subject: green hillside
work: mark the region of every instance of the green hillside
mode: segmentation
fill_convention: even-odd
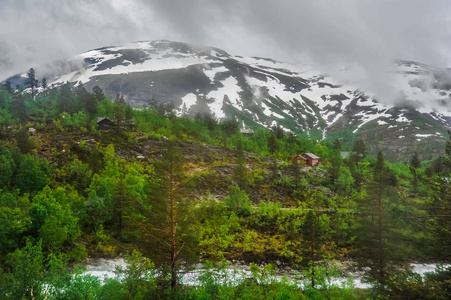
[[[339,135],[332,141],[320,141],[287,133],[275,126],[270,130],[259,127],[237,111],[230,111],[236,117],[219,122],[207,114],[199,114],[194,118],[176,116],[170,106],[158,105],[134,111],[119,97],[113,101],[105,98],[98,86],[91,91],[66,85],[59,89],[50,88],[34,96],[4,85],[0,92],[0,299],[355,299],[416,298],[445,299],[450,297],[450,267],[423,278],[407,271],[411,262],[436,262],[449,264],[451,249],[450,197],[451,143],[436,151],[444,156],[429,160],[401,148],[404,163],[390,163],[383,158],[392,154],[379,152],[376,157],[368,154],[376,146],[356,137],[351,144],[341,144]],[[118,271],[118,278],[102,281],[98,278],[80,275],[79,269],[87,257],[125,257],[127,268]],[[239,262],[250,266],[252,277],[234,284],[214,276],[230,262]],[[331,284],[334,275],[351,271],[343,267],[347,261],[356,268],[374,288],[358,289],[351,284]],[[199,262],[212,268],[203,272],[199,286],[189,286],[178,281],[181,271],[197,268]],[[298,271],[303,284],[290,281],[274,282],[270,274],[284,269]],[[310,152],[320,157],[320,165],[314,166],[293,164],[293,157]],[[244,123],[255,130],[251,135],[241,135],[239,126]],[[98,122],[99,118],[109,118],[107,123]]]

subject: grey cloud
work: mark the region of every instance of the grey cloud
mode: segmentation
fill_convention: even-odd
[[[450,61],[450,19],[451,5],[445,0],[428,1],[424,0],[371,0],[366,1],[354,0],[331,1],[321,0],[310,1],[306,0],[236,0],[220,1],[198,0],[74,0],[70,1],[36,0],[3,0],[0,20],[0,80],[12,74],[57,59],[65,59],[93,48],[141,40],[169,39],[219,47],[233,54],[267,57],[290,62],[310,60],[348,80],[362,80],[385,97],[394,92],[386,77],[386,66],[395,58],[415,60],[446,67]],[[336,71],[347,65],[354,65],[356,76],[349,78]]]

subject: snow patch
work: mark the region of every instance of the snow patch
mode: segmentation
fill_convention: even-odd
[[[210,80],[212,84],[215,80],[216,73],[217,74],[223,72],[225,72],[230,71],[225,67],[223,66],[215,68],[206,68],[204,64],[204,70],[203,70],[205,75],[210,79]]]
[[[195,105],[197,101],[197,97],[195,94],[191,93],[190,93],[186,95],[182,98],[182,104],[180,107],[179,113],[182,114],[182,108],[185,107],[187,111],[194,105]]]
[[[240,95],[242,90],[239,86],[238,81],[233,77],[231,76],[221,82],[223,86],[215,91],[211,91],[207,96],[207,98],[212,98],[217,100],[212,103],[209,103],[208,105],[210,109],[215,115],[218,118],[224,118],[225,116],[224,112],[222,111],[223,101],[226,95],[233,106],[237,108],[242,108],[242,101]]]

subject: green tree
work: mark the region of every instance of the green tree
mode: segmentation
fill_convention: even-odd
[[[182,261],[187,265],[197,259],[195,246],[197,242],[196,232],[194,228],[195,220],[193,216],[194,203],[187,195],[187,191],[182,184],[185,177],[183,170],[183,158],[178,147],[171,138],[166,149],[163,153],[161,161],[155,162],[155,175],[151,185],[150,203],[152,210],[150,213],[151,218],[150,230],[146,230],[150,235],[154,242],[151,254],[154,258],[155,263],[163,268],[164,271],[169,271],[171,275],[171,288],[174,289],[177,284],[178,271]]]
[[[133,124],[133,110],[131,106],[127,105],[125,108],[125,123],[129,129]]]
[[[451,132],[449,132],[449,138],[446,143],[445,149],[445,153],[441,159],[439,176],[435,177],[431,183],[434,190],[434,192],[428,202],[429,214],[429,218],[428,225],[432,236],[433,252],[434,256],[446,261],[451,258],[451,213],[450,209],[451,205],[451,187],[449,182],[451,167]]]
[[[15,135],[16,142],[18,147],[19,148],[21,153],[24,154],[28,153],[32,150],[33,146],[29,138],[27,127],[21,127],[21,128]]]
[[[443,172],[443,158],[444,157],[440,156],[439,157],[435,159],[432,165],[433,172],[436,174],[439,174]]]
[[[78,218],[73,216],[70,206],[67,204],[59,203],[55,196],[55,192],[47,186],[33,198],[31,207],[30,208],[30,215],[32,223],[32,232],[39,235],[42,239],[42,245],[44,249],[50,251],[50,252],[57,251],[62,248],[64,244],[69,246],[80,234],[80,230],[78,224]]]
[[[14,98],[13,102],[11,104],[11,111],[13,115],[18,121],[22,123],[26,122],[27,118],[28,118],[27,114],[27,110],[25,105],[25,101],[23,96],[21,92],[17,92],[19,93],[14,93],[13,99]]]
[[[87,111],[88,102],[89,103],[93,96],[87,91],[85,87],[81,86],[79,86],[74,88],[74,107],[73,111],[81,112],[81,111],[85,110]]]
[[[0,265],[3,264],[8,253],[12,252],[20,247],[23,238],[25,234],[30,228],[31,222],[28,212],[30,204],[30,202],[27,195],[23,196],[19,196],[17,191],[14,193],[9,193],[4,190],[0,191]]]
[[[361,250],[361,257],[365,266],[370,268],[368,275],[370,280],[374,280],[384,285],[388,277],[390,271],[396,266],[402,265],[403,262],[401,258],[403,253],[400,251],[400,247],[395,247],[401,245],[400,241],[391,211],[391,206],[394,202],[397,196],[396,192],[393,188],[389,186],[389,176],[390,172],[385,163],[382,152],[378,151],[377,161],[374,167],[371,180],[368,185],[367,190],[367,197],[358,203],[359,213],[359,218],[358,223],[360,227],[358,233],[358,243]]]
[[[116,269],[115,273],[118,279],[122,284],[125,289],[126,299],[154,299],[158,298],[157,289],[157,283],[155,275],[155,265],[148,259],[142,256],[142,254],[135,250],[133,250],[132,254],[124,256],[124,260],[127,264],[125,268],[119,267]]]
[[[31,89],[31,95],[34,100],[36,89],[38,86],[38,80],[36,79],[35,70],[32,68],[30,68],[26,75],[25,84],[27,87]]]
[[[321,255],[323,250],[324,242],[327,238],[327,233],[329,225],[329,219],[327,215],[316,212],[310,210],[307,214],[306,218],[302,227],[301,235],[302,235],[304,243],[304,258],[302,263],[308,267],[308,275],[310,278],[312,287],[315,288],[315,284],[317,264],[318,261],[324,259]]]
[[[43,89],[43,96],[45,99],[46,95],[48,86],[47,85],[47,79],[44,77],[41,82],[41,85]]]
[[[9,254],[7,261],[12,270],[9,282],[9,291],[14,299],[34,299],[39,298],[42,294],[44,286],[46,272],[45,271],[45,261],[40,242],[35,245],[30,241],[28,241],[25,247],[17,250]]]
[[[303,225],[300,233],[304,242],[303,249],[303,258],[301,262],[302,266],[307,267],[307,273],[310,278],[312,287],[315,288],[315,281],[317,276],[316,271],[318,267],[318,262],[327,258],[327,245],[326,245],[329,235],[329,217],[321,210],[325,207],[326,201],[325,196],[320,192],[310,192],[308,195],[308,204],[310,209],[307,211]]]
[[[3,85],[2,84],[2,89],[9,93],[11,96],[13,93],[13,89],[10,81],[8,80],[7,79]]]
[[[340,174],[341,167],[343,159],[339,150],[334,150],[331,158],[330,159],[327,169],[328,173],[329,181],[329,183],[333,188],[335,191],[337,188],[336,184],[339,178]]]
[[[50,251],[54,251],[59,252],[64,243],[69,237],[68,227],[63,225],[60,219],[53,215],[50,215],[45,219],[44,223],[39,230],[39,235],[42,237],[43,243]]]
[[[230,119],[223,121],[220,126],[223,133],[224,143],[224,147],[228,148],[227,147],[227,140],[234,134],[238,132],[238,124],[235,120],[231,119]]]
[[[63,261],[65,255],[50,255],[46,256],[42,249],[41,242],[33,242],[29,238],[26,243],[25,247],[16,250],[7,256],[7,262],[12,272],[6,275],[4,294],[0,294],[2,299],[47,299],[50,294],[54,294],[52,290],[55,290],[54,285],[58,285],[62,278],[69,278],[66,265]]]
[[[366,155],[366,147],[364,141],[361,139],[359,139],[355,141],[355,142],[352,149],[351,156],[354,156],[354,161],[357,165]]]
[[[339,139],[335,139],[333,143],[334,147],[332,148],[335,150],[340,151],[342,146],[340,141]]]
[[[58,104],[59,110],[58,108],[59,113],[61,113],[65,112],[70,113],[72,112],[73,100],[73,94],[70,87],[69,83],[67,83],[62,86],[60,90],[60,94],[58,98]]]
[[[338,178],[337,187],[337,191],[345,195],[350,195],[352,190],[352,187],[354,180],[351,175],[351,173],[349,169],[349,167],[344,167],[340,169],[340,174]]]
[[[366,155],[366,147],[363,140],[359,139],[354,143],[350,157],[349,162],[349,168],[354,180],[354,188],[359,192],[365,180],[365,175],[364,177],[363,169],[361,164]]]
[[[88,158],[88,164],[90,168],[94,174],[98,174],[104,168],[105,164],[104,159],[104,155],[102,151],[98,146],[93,146],[90,150]]]
[[[269,149],[270,153],[274,155],[279,149],[279,147],[280,147],[275,134],[271,134],[268,138],[267,144]]]
[[[98,85],[94,86],[92,90],[95,102],[100,102],[104,100],[105,98],[103,91]]]
[[[278,125],[276,126],[274,126],[271,128],[274,134],[277,139],[283,139],[284,137],[284,132],[282,128]]]
[[[113,214],[113,221],[120,235],[122,235],[124,230],[127,225],[129,217],[129,213],[131,202],[130,195],[128,191],[127,185],[123,177],[121,176],[117,184],[116,184],[113,196],[113,203],[114,207]]]
[[[421,162],[418,156],[418,154],[416,151],[411,159],[410,164],[410,165],[414,168],[416,169],[420,167],[420,164]]]
[[[16,170],[16,166],[14,161],[10,153],[8,152],[4,152],[6,153],[0,154],[0,186],[4,189],[5,189],[10,186],[10,184],[12,177]]]
[[[115,103],[121,105],[121,106],[126,104],[124,97],[118,93],[116,96],[115,101]]]
[[[97,99],[95,95],[89,95],[86,100],[85,107],[86,111],[89,113],[90,117],[92,117],[96,115],[98,111],[98,106],[97,108],[98,103]]]
[[[116,104],[114,107],[114,117],[116,132],[117,135],[120,136],[122,132],[122,130],[124,123],[124,118],[123,105],[119,104]]]
[[[66,172],[67,176],[66,179],[67,183],[73,186],[77,190],[83,193],[89,186],[91,182],[92,176],[92,172],[88,164],[85,164],[78,159],[74,159],[73,161],[68,164]]]
[[[225,204],[228,210],[233,212],[239,216],[249,216],[252,212],[252,204],[249,197],[245,191],[240,189],[239,185],[230,185],[229,188],[229,195],[225,199]]]
[[[45,186],[50,183],[50,170],[47,161],[42,159],[37,159],[30,155],[25,155],[20,163],[18,170],[16,186],[24,193],[34,193],[40,190]]]
[[[239,228],[239,224],[235,215],[228,216],[229,214],[226,210],[225,202],[216,202],[213,196],[209,195],[204,196],[198,212],[201,223],[199,234],[200,239],[199,244],[199,251],[202,256],[211,259],[224,259],[223,255],[232,242],[234,238],[232,231]]]

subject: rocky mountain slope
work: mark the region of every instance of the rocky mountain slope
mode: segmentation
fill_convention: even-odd
[[[345,145],[357,137],[364,138],[371,153],[381,148],[391,160],[405,159],[406,154],[417,151],[426,159],[439,154],[447,137],[446,130],[451,127],[451,113],[449,109],[451,86],[451,72],[447,69],[436,68],[415,62],[397,61],[392,74],[403,100],[397,104],[384,104],[372,97],[370,93],[354,87],[343,85],[332,77],[297,66],[277,62],[270,59],[244,57],[231,55],[220,49],[167,41],[133,43],[115,47],[106,47],[86,52],[70,62],[60,63],[56,69],[54,64],[42,71],[49,84],[60,85],[67,82],[77,85],[84,85],[88,90],[97,85],[101,87],[107,96],[113,99],[120,93],[131,106],[144,107],[151,100],[163,103],[172,103],[178,114],[187,113],[194,116],[198,113],[212,113],[218,119],[234,117],[244,126],[251,127],[278,125],[299,135],[307,135],[315,139],[332,138],[341,138]],[[25,73],[8,79],[15,85],[23,82]]]

